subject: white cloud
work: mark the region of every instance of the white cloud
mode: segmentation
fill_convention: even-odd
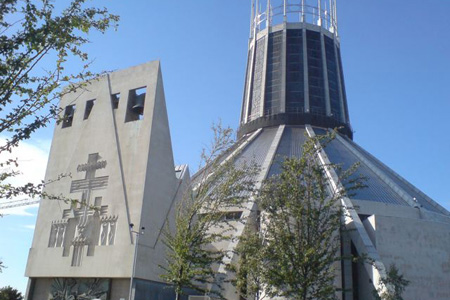
[[[29,224],[31,225],[25,225],[23,226],[24,228],[34,230],[35,229],[35,225],[33,224]]]
[[[6,152],[0,153],[0,162],[3,162],[8,159],[13,159],[17,158],[19,166],[16,170],[22,174],[8,179],[7,182],[13,185],[22,185],[30,182],[35,184],[39,184],[44,179],[51,140],[29,140],[20,144],[19,147],[15,148],[12,153]],[[32,216],[35,215],[28,211],[30,208],[37,207],[37,204],[34,205],[17,207],[8,209],[1,210],[0,213],[7,215]],[[0,143],[4,144],[6,138],[0,137]],[[27,197],[22,196],[16,199],[23,199]]]

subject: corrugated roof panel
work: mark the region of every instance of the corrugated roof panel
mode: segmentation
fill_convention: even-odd
[[[306,131],[304,127],[286,127],[283,134],[282,138],[278,147],[271,167],[268,174],[268,177],[281,173],[281,167],[282,163],[286,157],[295,157],[300,158],[302,154],[302,149],[303,145],[307,138],[305,135]]]
[[[245,163],[249,164],[250,163],[255,163],[260,166],[262,165],[266,157],[272,142],[279,127],[275,127],[271,128],[265,128],[238,156],[235,163],[237,167]]]
[[[325,148],[325,151],[330,161],[335,164],[341,165],[344,170],[350,168],[354,163],[360,162],[360,167],[355,171],[355,176],[364,175],[367,179],[366,183],[367,187],[354,191],[354,195],[351,195],[351,198],[355,199],[373,201],[393,204],[402,205],[408,205],[400,196],[391,189],[391,187],[381,180],[369,167],[365,165],[350,151],[339,141],[335,139],[328,144]]]
[[[262,166],[265,160],[278,129],[278,125],[277,127],[263,129],[263,131],[238,155],[235,161],[235,166],[238,168],[243,167],[246,163],[247,165],[254,164],[260,167]],[[254,174],[253,178],[248,176],[246,179],[252,179],[256,181],[258,177],[258,174]],[[260,170],[259,172],[264,172],[264,170]],[[243,196],[244,194],[239,195]]]
[[[348,139],[346,139],[349,143],[359,151],[362,155],[379,169],[384,172],[385,175],[413,198],[415,198],[421,206],[428,210],[440,213],[448,213],[444,208],[440,207],[437,203],[433,205],[434,201],[429,197],[415,187],[405,179],[398,175],[391,169],[377,159],[358,145]]]
[[[355,176],[364,175],[368,180],[366,183],[368,187],[355,191],[351,198],[355,199],[400,205],[409,206],[399,194],[398,194],[373,171],[358,158],[362,156],[382,172],[386,177],[397,185],[412,197],[415,197],[419,203],[424,208],[430,211],[447,214],[449,213],[437,204],[431,199],[379,161],[369,153],[350,140],[344,137],[349,144],[344,144],[344,141],[337,139],[332,141],[325,147],[325,151],[328,157],[331,162],[342,166],[343,169],[347,169],[359,161],[361,166],[356,171]],[[307,138],[305,134],[306,131],[304,126],[286,126],[285,128],[268,173],[268,177],[281,173],[281,164],[285,157],[301,157],[303,145]],[[234,163],[238,167],[248,164],[254,163],[261,166],[264,162],[277,133],[278,126],[274,127],[264,128],[256,138],[247,145],[238,153],[234,159]],[[246,137],[237,142],[232,149],[234,150],[250,137]],[[314,128],[316,135],[325,134],[326,130],[319,128]],[[222,160],[233,152],[229,150],[219,159]],[[352,147],[359,153],[358,155],[350,148]]]

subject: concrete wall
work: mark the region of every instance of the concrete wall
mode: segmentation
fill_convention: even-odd
[[[129,223],[134,223],[134,230],[145,227],[145,233],[139,241],[137,277],[144,279],[159,280],[160,270],[157,265],[164,263],[164,251],[161,241],[161,233],[168,218],[173,217],[172,210],[182,194],[183,180],[188,180],[190,174],[184,169],[183,178],[177,177],[175,172],[160,64],[156,61],[108,74],[72,93],[68,94],[61,99],[60,105],[64,110],[67,106],[76,105],[71,126],[56,124],[46,174],[46,181],[55,181],[45,187],[45,193],[79,201],[85,200],[92,206],[101,196],[101,205],[94,209],[57,200],[43,200],[40,205],[32,247],[30,252],[25,276],[33,278],[76,277],[85,277],[117,278],[117,286],[113,283],[114,293],[127,289],[132,271],[135,235],[130,233]],[[133,89],[144,88],[146,94],[143,115],[139,118],[131,113]],[[34,290],[41,298],[46,280],[38,279]],[[89,100],[96,100],[88,118],[85,118],[86,106]],[[113,107],[111,95],[121,93],[117,109]],[[81,255],[76,255],[76,243],[80,244]],[[57,181],[60,174],[71,174]]]
[[[395,264],[406,279],[410,281],[403,298],[410,300],[421,300],[425,299],[442,300],[450,299],[450,218],[421,209],[364,201],[353,200],[359,213],[365,215],[371,215],[363,222],[364,226],[377,250],[384,265],[388,269],[391,264]],[[370,285],[362,289],[363,284],[370,283],[370,274],[363,274],[363,268],[359,267],[361,277],[359,279],[361,290],[360,295],[369,293]],[[363,295],[360,299],[367,299]]]
[[[395,263],[399,269],[410,283],[405,292],[405,299],[416,300],[430,299],[437,300],[446,300],[450,299],[450,225],[445,223],[433,222],[420,219],[415,219],[396,217],[375,216],[376,231],[376,247],[386,267]]]

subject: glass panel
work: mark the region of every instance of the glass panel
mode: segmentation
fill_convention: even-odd
[[[287,30],[287,40],[286,63],[286,113],[300,114],[304,112],[304,74],[303,51],[303,33],[301,29]]]
[[[278,31],[269,35],[268,47],[266,81],[265,90],[265,94],[264,115],[272,115],[278,113],[280,109],[281,91],[281,80],[282,76],[281,72],[282,64],[282,53],[283,31]]]
[[[334,42],[330,37],[325,36],[325,44],[327,65],[328,81],[329,88],[330,102],[332,116],[336,121],[341,122],[343,121],[338,84],[337,63],[334,46]]]
[[[321,40],[320,33],[308,30],[307,31],[308,73],[309,89],[310,113],[316,115],[322,116],[326,116],[325,96],[324,85],[323,65],[322,60],[322,55]]]
[[[346,119],[346,123],[349,123],[349,115],[347,103],[346,93],[344,77],[342,65],[341,55],[339,47],[337,47],[338,56],[338,60],[339,66],[340,71],[341,85],[343,96],[344,106]]]

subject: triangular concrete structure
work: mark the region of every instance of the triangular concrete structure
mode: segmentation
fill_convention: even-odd
[[[30,279],[27,299],[47,299],[62,289],[70,287],[72,293],[81,293],[94,284],[98,286],[101,299],[128,299],[130,278],[134,279],[134,286],[151,282],[158,285],[160,271],[158,266],[164,263],[164,251],[161,241],[161,234],[167,222],[173,215],[173,209],[182,192],[183,182],[189,178],[187,167],[179,167],[175,171],[160,63],[155,61],[124,70],[110,73],[63,97],[60,104],[64,111],[65,120],[56,126],[45,181],[54,181],[45,186],[45,193],[87,203],[74,205],[58,200],[41,200],[33,243],[30,251],[26,274]],[[145,227],[144,233],[139,235],[139,244],[136,248],[136,235],[130,229],[130,224],[134,224],[133,231],[139,232]],[[70,175],[58,180],[60,174]]]

